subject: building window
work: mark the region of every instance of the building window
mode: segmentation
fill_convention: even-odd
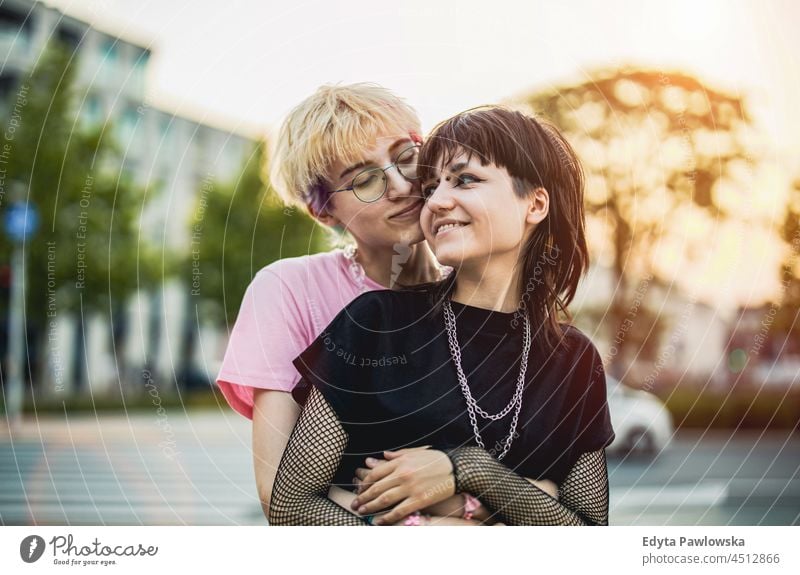
[[[137,151],[136,141],[130,142],[137,137],[136,130],[140,120],[140,116],[135,107],[127,106],[123,111],[119,121],[119,134],[122,145],[132,151]]]
[[[15,75],[4,75],[0,77],[0,105],[7,105],[10,100],[13,96],[13,94],[17,88],[18,84],[18,77]]]
[[[81,115],[85,124],[88,126],[95,126],[99,124],[103,121],[104,113],[103,115],[102,103],[98,95],[94,94],[89,94],[84,101],[81,110]]]
[[[119,46],[117,42],[114,38],[105,38],[102,42],[100,48],[100,74],[103,79],[110,79],[117,72],[119,59]]]
[[[135,90],[141,93],[144,93],[145,83],[145,73],[149,62],[150,52],[144,49],[138,49],[134,51],[133,69],[131,81]]]
[[[71,52],[74,53],[77,49],[81,41],[82,37],[78,31],[63,26],[58,28],[57,35],[58,40]]]
[[[31,19],[29,14],[22,11],[18,11],[4,5],[0,5],[0,34],[9,34],[15,37],[21,30],[22,34],[29,35],[31,26]]]
[[[27,51],[30,45],[32,23],[32,19],[29,13],[12,9],[7,6],[0,3],[0,43],[3,47],[2,50],[10,49],[15,47]]]

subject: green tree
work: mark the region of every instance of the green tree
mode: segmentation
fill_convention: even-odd
[[[786,247],[786,255],[781,271],[783,292],[773,328],[778,335],[787,338],[780,343],[782,349],[788,354],[800,354],[800,178],[793,183],[790,194],[784,219],[781,226],[781,235]]]
[[[84,126],[79,117],[77,103],[81,88],[75,83],[78,64],[71,51],[53,42],[44,51],[35,67],[20,83],[15,97],[7,104],[4,125],[13,131],[6,178],[20,191],[18,200],[34,204],[40,216],[39,230],[26,243],[26,316],[29,334],[29,348],[38,343],[32,351],[43,350],[55,318],[68,311],[76,314],[76,373],[65,376],[82,381],[84,319],[96,311],[107,313],[120,307],[136,286],[137,221],[142,192],[121,168],[122,155],[113,138],[115,131],[110,123],[100,126]],[[2,238],[2,259],[7,260],[11,251],[6,239]],[[35,375],[40,362],[33,362],[31,368]]]
[[[228,330],[235,320],[247,287],[257,272],[266,265],[278,259],[314,253],[326,248],[327,231],[298,209],[283,207],[265,177],[268,162],[266,141],[258,141],[245,161],[238,176],[228,182],[205,181],[198,193],[193,217],[189,223],[190,252],[183,268],[189,285],[189,296],[187,300],[187,320],[181,353],[184,377],[188,379],[198,328],[198,320]]]
[[[613,274],[614,296],[605,313],[610,340],[619,332],[633,303],[636,286],[645,277],[662,278],[668,285],[672,280],[654,248],[672,233],[680,233],[682,223],[693,218],[712,228],[713,221],[735,215],[730,196],[743,193],[754,156],[751,121],[742,98],[716,89],[687,74],[636,69],[615,69],[592,73],[587,80],[534,93],[521,100],[534,111],[550,119],[563,131],[580,156],[586,172],[586,207],[589,220],[605,231],[608,241],[605,249]],[[636,337],[622,340],[610,368],[618,376],[631,358]],[[682,245],[690,257],[700,257],[707,252],[708,236]],[[641,320],[652,324],[652,317],[643,316]],[[648,328],[648,334],[658,333],[658,328]]]

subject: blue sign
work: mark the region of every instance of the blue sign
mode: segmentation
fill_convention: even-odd
[[[21,242],[34,233],[38,227],[38,213],[32,203],[16,202],[9,205],[6,210],[4,223],[6,234],[14,241]]]

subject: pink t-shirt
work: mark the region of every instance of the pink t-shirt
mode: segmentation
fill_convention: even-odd
[[[260,388],[290,392],[301,378],[291,362],[312,342],[343,308],[360,294],[360,287],[343,250],[338,249],[328,252],[279,260],[262,268],[252,280],[245,293],[216,382],[231,407],[246,417],[252,420],[253,408],[253,388]],[[363,282],[365,291],[388,289],[364,275]]]

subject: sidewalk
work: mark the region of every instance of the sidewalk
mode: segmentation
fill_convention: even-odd
[[[5,525],[38,524],[214,525],[265,524],[254,483],[249,420],[229,411],[206,410],[188,413],[175,410],[159,413],[154,410],[127,414],[83,414],[67,417],[51,416],[24,419],[20,427],[12,433],[4,419],[0,424],[0,523]]]

